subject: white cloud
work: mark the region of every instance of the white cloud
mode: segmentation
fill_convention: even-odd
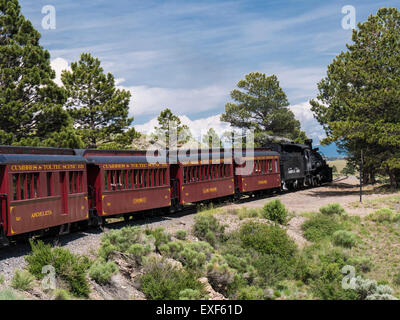
[[[57,58],[52,60],[51,61],[51,65],[52,69],[56,72],[56,78],[54,81],[57,85],[62,86],[61,75],[62,71],[65,70],[71,71],[68,61],[62,58]]]
[[[290,110],[295,114],[296,119],[300,121],[302,130],[304,130],[309,138],[313,139],[314,144],[317,144],[322,139],[326,137],[324,130],[314,117],[309,102],[304,102],[302,103],[290,106]],[[202,136],[207,132],[209,128],[213,128],[220,137],[221,137],[224,132],[231,129],[228,123],[220,121],[220,114],[219,114],[208,117],[195,120],[191,120],[187,115],[179,116],[182,123],[188,126],[190,129],[194,138],[201,141]],[[157,116],[144,124],[134,125],[137,131],[148,134],[154,131],[154,127],[158,126]]]
[[[222,86],[216,85],[197,89],[180,89],[155,87],[139,86],[128,87],[120,86],[121,89],[131,90],[132,96],[130,107],[130,113],[136,116],[159,114],[160,111],[169,107],[174,114],[194,114],[210,110],[218,109],[222,109],[228,98],[229,89]]]
[[[313,143],[316,144],[321,140],[326,137],[325,132],[322,127],[314,117],[311,110],[311,106],[307,101],[302,103],[290,106],[290,110],[295,114],[295,118],[300,121],[302,129],[305,131],[308,137],[313,139]]]

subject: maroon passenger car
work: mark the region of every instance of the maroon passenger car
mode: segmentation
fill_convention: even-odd
[[[169,157],[171,174],[171,183],[173,191],[173,200],[177,203],[181,205],[188,203],[193,203],[223,197],[234,195],[235,191],[233,171],[233,165],[231,159],[225,162],[223,153],[219,153],[212,158],[211,153],[207,150],[185,157],[179,157],[179,161],[175,164],[171,162],[172,156]]]
[[[236,154],[235,159],[235,175],[237,188],[239,193],[245,193],[254,192],[272,189],[279,189],[281,186],[280,170],[279,157],[279,153],[268,150],[257,150],[250,154]],[[243,169],[247,166],[246,170]]]
[[[7,243],[6,237],[10,237],[42,230],[42,232],[53,227],[60,227],[60,233],[68,231],[71,223],[88,219],[88,213],[86,179],[86,168],[85,159],[76,155],[74,150],[69,149],[12,147],[0,147],[0,198],[1,202],[0,229],[0,237],[3,243]]]
[[[134,213],[134,212],[165,208],[171,206],[171,193],[169,171],[169,167],[167,163],[161,163],[149,161],[144,152],[134,151],[117,151],[85,150],[84,156],[88,162],[88,183],[90,192],[89,203],[91,210],[91,216],[104,218],[116,215]]]

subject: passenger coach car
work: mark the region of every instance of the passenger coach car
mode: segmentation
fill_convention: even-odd
[[[7,243],[6,237],[19,235],[41,230],[42,231],[57,228],[59,233],[68,232],[71,224],[88,218],[87,186],[86,177],[86,160],[70,149],[32,148],[16,147],[0,147],[0,182],[1,204],[0,237],[2,243]]]

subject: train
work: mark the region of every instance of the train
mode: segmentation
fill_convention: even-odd
[[[72,149],[0,146],[0,246],[3,247],[18,239],[49,234],[61,235],[69,233],[76,228],[86,228],[92,226],[103,226],[108,218],[123,217],[128,220],[137,213],[147,214],[154,211],[168,213],[183,209],[186,205],[228,198],[236,199],[246,195],[254,195],[276,192],[282,190],[293,190],[320,185],[332,181],[332,171],[317,148],[312,148],[312,139],[305,144],[285,143],[274,143],[250,151],[220,150],[200,150],[187,152],[179,156],[180,153],[168,150],[163,157],[156,153],[149,157],[149,151]]]

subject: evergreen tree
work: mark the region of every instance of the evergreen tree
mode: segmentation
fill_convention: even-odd
[[[300,122],[296,120],[292,111],[288,108],[289,104],[286,95],[279,85],[279,81],[275,75],[269,76],[257,72],[251,73],[245,76],[245,80],[240,80],[237,85],[239,89],[234,89],[231,93],[231,97],[236,103],[227,103],[225,106],[225,112],[221,117],[221,121],[228,122],[234,127],[245,129],[254,129],[256,145],[257,143],[257,137],[264,135],[285,137],[294,140],[305,137],[305,133],[300,130]]]
[[[358,24],[358,30],[353,30],[352,44],[347,46],[347,51],[339,54],[328,67],[327,76],[318,84],[319,92],[317,99],[310,101],[315,116],[325,129],[327,136],[323,143],[337,142],[341,148],[350,154],[349,161],[355,164],[359,164],[362,149],[364,157],[364,168],[363,177],[368,179],[372,182],[377,171],[386,172],[390,177],[392,186],[396,186],[400,181],[400,53],[400,10],[393,8],[383,8],[378,10],[377,14],[369,16],[366,22]]]
[[[186,125],[182,125],[180,120],[178,116],[174,115],[170,109],[166,108],[165,110],[161,111],[158,118],[158,122],[159,126],[154,128],[155,132],[152,136],[153,140],[167,149],[169,149],[171,143],[171,148],[175,148],[180,147],[191,140],[192,136],[189,129]]]
[[[62,105],[65,100],[65,92],[54,83],[55,73],[51,68],[49,52],[38,45],[41,35],[21,13],[21,9],[17,0],[0,0],[0,144],[65,147],[82,147],[81,141],[71,129],[71,122],[68,113],[62,109]]]
[[[129,91],[116,89],[114,77],[111,73],[105,74],[102,67],[99,59],[93,57],[88,53],[83,53],[79,61],[71,64],[71,71],[63,71],[61,78],[68,95],[68,99],[65,105],[74,122],[74,126],[87,148],[130,148],[133,139],[138,135],[134,129],[129,127],[134,118],[128,118],[129,108],[129,103],[131,95]]]
[[[213,128],[210,128],[207,133],[203,136],[203,143],[207,145],[210,148],[222,148],[222,141]]]

